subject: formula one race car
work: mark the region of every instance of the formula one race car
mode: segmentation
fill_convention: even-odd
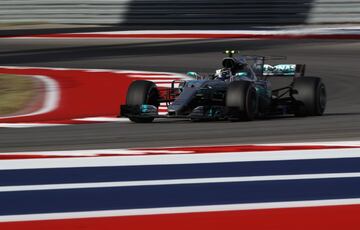
[[[276,115],[291,114],[298,116],[318,116],[323,114],[326,106],[326,88],[320,77],[305,77],[305,64],[281,64],[273,65],[265,64],[265,60],[274,60],[285,59],[280,57],[246,56],[232,50],[224,52],[229,55],[223,59],[221,69],[208,76],[202,76],[194,72],[187,73],[190,79],[179,82],[173,82],[171,88],[159,88],[152,81],[137,80],[131,83],[128,89],[125,105],[121,105],[120,116],[128,117],[131,121],[141,123],[151,122],[156,118],[188,118],[194,121],[209,121],[214,120],[247,121]],[[271,87],[274,79],[288,79],[287,85],[276,88]],[[166,102],[168,115],[159,115],[158,110],[159,104]],[[175,88],[175,83],[179,84]]]

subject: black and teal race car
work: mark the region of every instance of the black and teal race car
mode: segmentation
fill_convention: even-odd
[[[141,123],[151,122],[156,118],[187,118],[193,121],[213,121],[217,120],[246,121],[272,116],[290,114],[297,116],[319,116],[324,113],[326,106],[326,88],[320,77],[305,77],[305,64],[281,64],[273,65],[265,64],[265,61],[283,59],[279,57],[271,57],[240,55],[238,51],[226,51],[227,56],[222,60],[222,68],[217,70],[214,74],[203,76],[195,72],[188,72],[190,79],[179,82],[178,87],[174,81],[171,88],[159,88],[152,81],[139,80],[133,81],[129,86],[126,99],[126,104],[120,106],[120,116],[128,117],[131,121]],[[160,103],[167,103],[167,115],[159,115],[158,110]],[[274,88],[273,83],[279,79],[286,80],[287,84]]]

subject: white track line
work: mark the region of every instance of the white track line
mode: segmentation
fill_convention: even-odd
[[[356,140],[352,141],[327,141],[307,142],[294,142],[288,143],[284,142],[280,143],[261,143],[263,144],[255,143],[247,143],[235,144],[237,143],[220,145],[221,146],[227,147],[228,146],[251,145],[256,146],[334,146],[355,147],[360,147],[360,141]],[[181,146],[156,147],[156,149],[164,149],[162,148],[169,149],[183,148],[204,147],[218,147],[219,145],[220,144],[216,144],[211,145],[201,145],[193,146],[194,145],[185,146],[187,145]],[[150,149],[152,148],[147,148]]]
[[[149,79],[147,80],[151,80],[149,81],[153,82],[157,84],[158,83],[172,83],[174,79],[167,79],[157,80],[159,79],[155,80],[147,78]]]
[[[197,35],[206,34],[225,34],[234,35],[241,34],[264,35],[304,35],[313,34],[317,35],[328,34],[360,34],[360,26],[350,26],[348,27],[337,27],[331,28],[327,27],[307,28],[282,29],[270,30],[145,30],[123,31],[117,31],[95,32],[73,33],[68,33],[68,35],[86,34],[93,35],[144,35],[148,35],[155,34],[153,35],[190,34],[199,34]]]
[[[145,186],[168,185],[198,184],[219,183],[247,182],[268,181],[295,180],[324,179],[347,178],[355,178],[360,177],[360,173],[326,173],[324,174],[309,174],[287,175],[256,176],[240,177],[231,177],[209,178],[183,179],[155,180],[134,181],[114,182],[81,183],[54,184],[34,185],[10,186],[0,186],[0,192],[30,191],[45,190],[77,189],[94,188],[126,187],[137,186]]]
[[[156,84],[159,88],[160,87],[170,88],[172,84],[173,83],[158,83]]]
[[[72,120],[78,121],[82,121],[97,122],[123,122],[127,123],[131,121],[127,118],[109,117],[87,117],[85,118],[77,118]]]
[[[186,151],[173,150],[165,150],[164,155],[140,155],[136,156],[96,157],[39,159],[5,160],[0,160],[0,170],[15,169],[55,168],[84,167],[126,166],[145,165],[162,165],[185,164],[210,163],[231,162],[273,161],[292,160],[330,159],[347,158],[360,158],[360,148],[353,149],[339,149],[305,150],[274,151],[250,152],[231,152],[225,153],[221,152],[205,154],[187,154]],[[65,155],[77,154],[80,156],[91,156],[91,154],[99,154],[103,153],[110,154],[118,154],[114,151],[108,150],[79,150],[77,151],[61,151]],[[158,153],[159,149],[154,150],[120,150],[119,154],[134,154]],[[27,154],[40,155],[52,154],[55,155],[59,154],[58,150],[50,152],[27,152]]]
[[[346,205],[360,205],[360,198],[354,198],[352,199],[340,199],[318,200],[305,200],[301,201],[279,202],[251,203],[223,205],[198,206],[176,207],[155,208],[143,209],[112,210],[96,211],[74,212],[39,214],[11,215],[5,216],[0,216],[0,222],[15,222],[24,221],[47,220],[75,219],[82,218],[94,218],[109,217],[132,216],[154,215],[169,214],[194,213],[210,212],[231,211],[259,210],[264,209],[296,208],[317,207],[343,206]]]
[[[40,123],[0,123],[0,128],[29,128],[44,127],[48,127],[65,126],[69,124],[58,124]]]
[[[176,79],[174,79],[174,76],[170,75],[149,75],[143,74],[145,75],[137,74],[129,74],[128,77],[135,78],[139,78],[156,79],[173,80],[179,80],[183,78],[179,78],[178,75],[174,75],[176,76]],[[183,75],[183,77],[188,78],[190,78],[185,75]]]
[[[272,143],[264,144],[260,144],[258,145],[265,146],[270,146],[274,145],[279,146],[312,146],[316,145],[323,146],[339,146],[356,147],[360,147],[360,141],[331,141],[327,142],[321,141],[323,142],[318,141],[320,142],[311,142],[287,143],[282,143],[270,144]]]
[[[53,151],[45,151],[23,152],[0,153],[0,154],[14,156],[45,156],[60,156],[67,157],[65,156],[72,157],[91,157],[91,156],[95,157],[99,155],[100,154],[112,154],[121,156],[122,155],[143,155],[148,153],[163,154],[176,154],[193,153],[193,151],[171,150],[162,149],[144,150],[119,149],[105,149],[103,150],[75,150]]]

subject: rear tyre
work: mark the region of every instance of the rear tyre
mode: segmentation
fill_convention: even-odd
[[[296,102],[295,116],[320,116],[324,113],[326,106],[326,89],[324,83],[322,83],[321,78],[315,77],[300,77],[294,81],[292,91],[292,96]]]
[[[148,81],[141,80],[137,80],[137,81],[132,82],[128,89],[128,91],[126,99],[126,104],[129,105],[141,105],[145,104],[149,105],[153,105],[157,107],[159,106],[159,102],[158,101],[159,97],[159,93],[155,83]],[[129,117],[130,120],[137,123],[149,123],[153,121],[155,119],[152,117]]]
[[[258,102],[256,90],[252,83],[248,81],[235,81],[231,82],[228,88],[226,96],[226,105],[228,109],[228,113],[229,115],[228,119],[231,121],[240,121],[238,120],[249,121],[254,120],[257,114],[258,106]]]

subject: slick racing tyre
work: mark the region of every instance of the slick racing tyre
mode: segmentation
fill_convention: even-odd
[[[153,105],[157,107],[159,106],[158,97],[159,99],[159,93],[155,83],[148,81],[142,80],[138,80],[133,82],[132,82],[128,89],[128,91],[126,99],[126,104],[129,105],[141,105],[145,104],[149,105]],[[137,123],[149,123],[151,122],[155,119],[151,117],[129,117],[130,120]]]
[[[236,121],[240,120],[247,121],[254,120],[257,114],[258,102],[256,90],[252,83],[248,81],[235,81],[231,82],[227,90],[226,99],[226,104],[228,111],[228,117],[230,121]]]
[[[294,98],[296,103],[295,116],[319,116],[323,114],[325,110],[326,106],[326,89],[324,84],[322,83],[321,78],[315,77],[300,77],[294,81],[292,89],[292,97]]]

